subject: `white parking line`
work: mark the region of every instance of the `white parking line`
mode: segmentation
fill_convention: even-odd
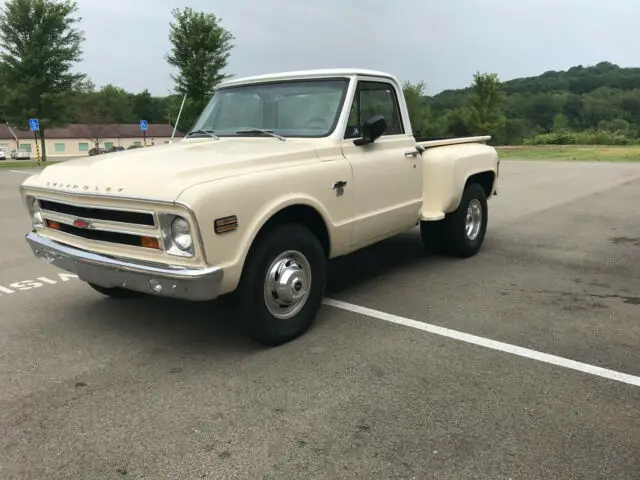
[[[640,387],[640,377],[611,370],[518,346],[501,342],[439,326],[418,321],[361,306],[333,299],[326,298],[322,301],[325,305],[416,329],[483,347],[578,371],[620,382]],[[38,277],[34,280],[24,280],[10,283],[6,286],[0,285],[0,297],[34,289],[67,282],[73,279],[78,279],[77,275],[66,273],[58,273],[56,281],[46,277]]]
[[[64,283],[72,279],[77,279],[78,275],[67,273],[57,273],[57,280],[53,280],[47,277],[39,277],[34,280],[23,280],[3,285],[0,285],[0,296],[14,294],[21,291],[26,291],[51,285],[54,285],[60,282]]]
[[[40,172],[40,170],[37,170],[25,169],[23,170],[9,170],[9,172],[14,173],[30,175],[36,174]]]
[[[409,327],[472,344],[499,351],[574,370],[636,386],[640,386],[640,377],[627,374],[595,366],[521,347],[473,335],[442,327],[418,321],[333,299],[324,299],[323,303],[329,306],[393,323]]]

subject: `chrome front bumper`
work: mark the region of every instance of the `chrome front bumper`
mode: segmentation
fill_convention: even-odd
[[[57,267],[77,275],[81,280],[105,287],[120,287],[145,293],[174,298],[196,301],[211,300],[219,296],[223,275],[223,269],[216,267],[199,268],[177,267],[169,265],[127,260],[98,254],[75,248],[41,236],[34,231],[26,235],[26,239],[36,257]]]

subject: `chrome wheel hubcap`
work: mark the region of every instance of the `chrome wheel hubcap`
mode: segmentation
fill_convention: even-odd
[[[293,317],[302,309],[308,299],[311,283],[311,269],[309,263],[304,255],[297,251],[286,251],[274,259],[267,270],[264,287],[264,299],[269,312],[277,318],[286,319]]]
[[[482,208],[480,203],[476,198],[470,201],[467,209],[465,227],[467,238],[471,240],[475,240],[478,236],[481,228],[482,222]]]

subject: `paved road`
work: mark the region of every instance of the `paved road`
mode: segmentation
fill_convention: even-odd
[[[323,307],[316,326],[303,338],[276,349],[263,349],[248,342],[234,327],[224,304],[198,305],[148,299],[121,302],[105,299],[76,280],[34,260],[22,238],[30,225],[15,193],[21,174],[0,172],[1,233],[0,286],[15,293],[0,293],[0,479],[6,479],[301,479],[322,478],[471,479],[640,479],[640,387],[467,342],[464,337],[450,338],[329,306]],[[491,201],[490,227],[485,249],[473,259],[458,261],[424,256],[415,230],[332,264],[329,298],[474,335],[639,377],[640,370],[640,166],[625,164],[577,164],[505,162],[500,196]],[[38,279],[42,286],[25,290],[29,284],[15,282]]]

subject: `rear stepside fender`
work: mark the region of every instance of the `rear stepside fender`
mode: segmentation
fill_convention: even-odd
[[[455,211],[458,207],[464,190],[469,183],[476,182],[482,186],[489,199],[497,189],[498,152],[492,146],[474,143],[445,146],[440,146],[426,150],[423,154],[424,170],[422,220],[440,220],[447,214]]]

